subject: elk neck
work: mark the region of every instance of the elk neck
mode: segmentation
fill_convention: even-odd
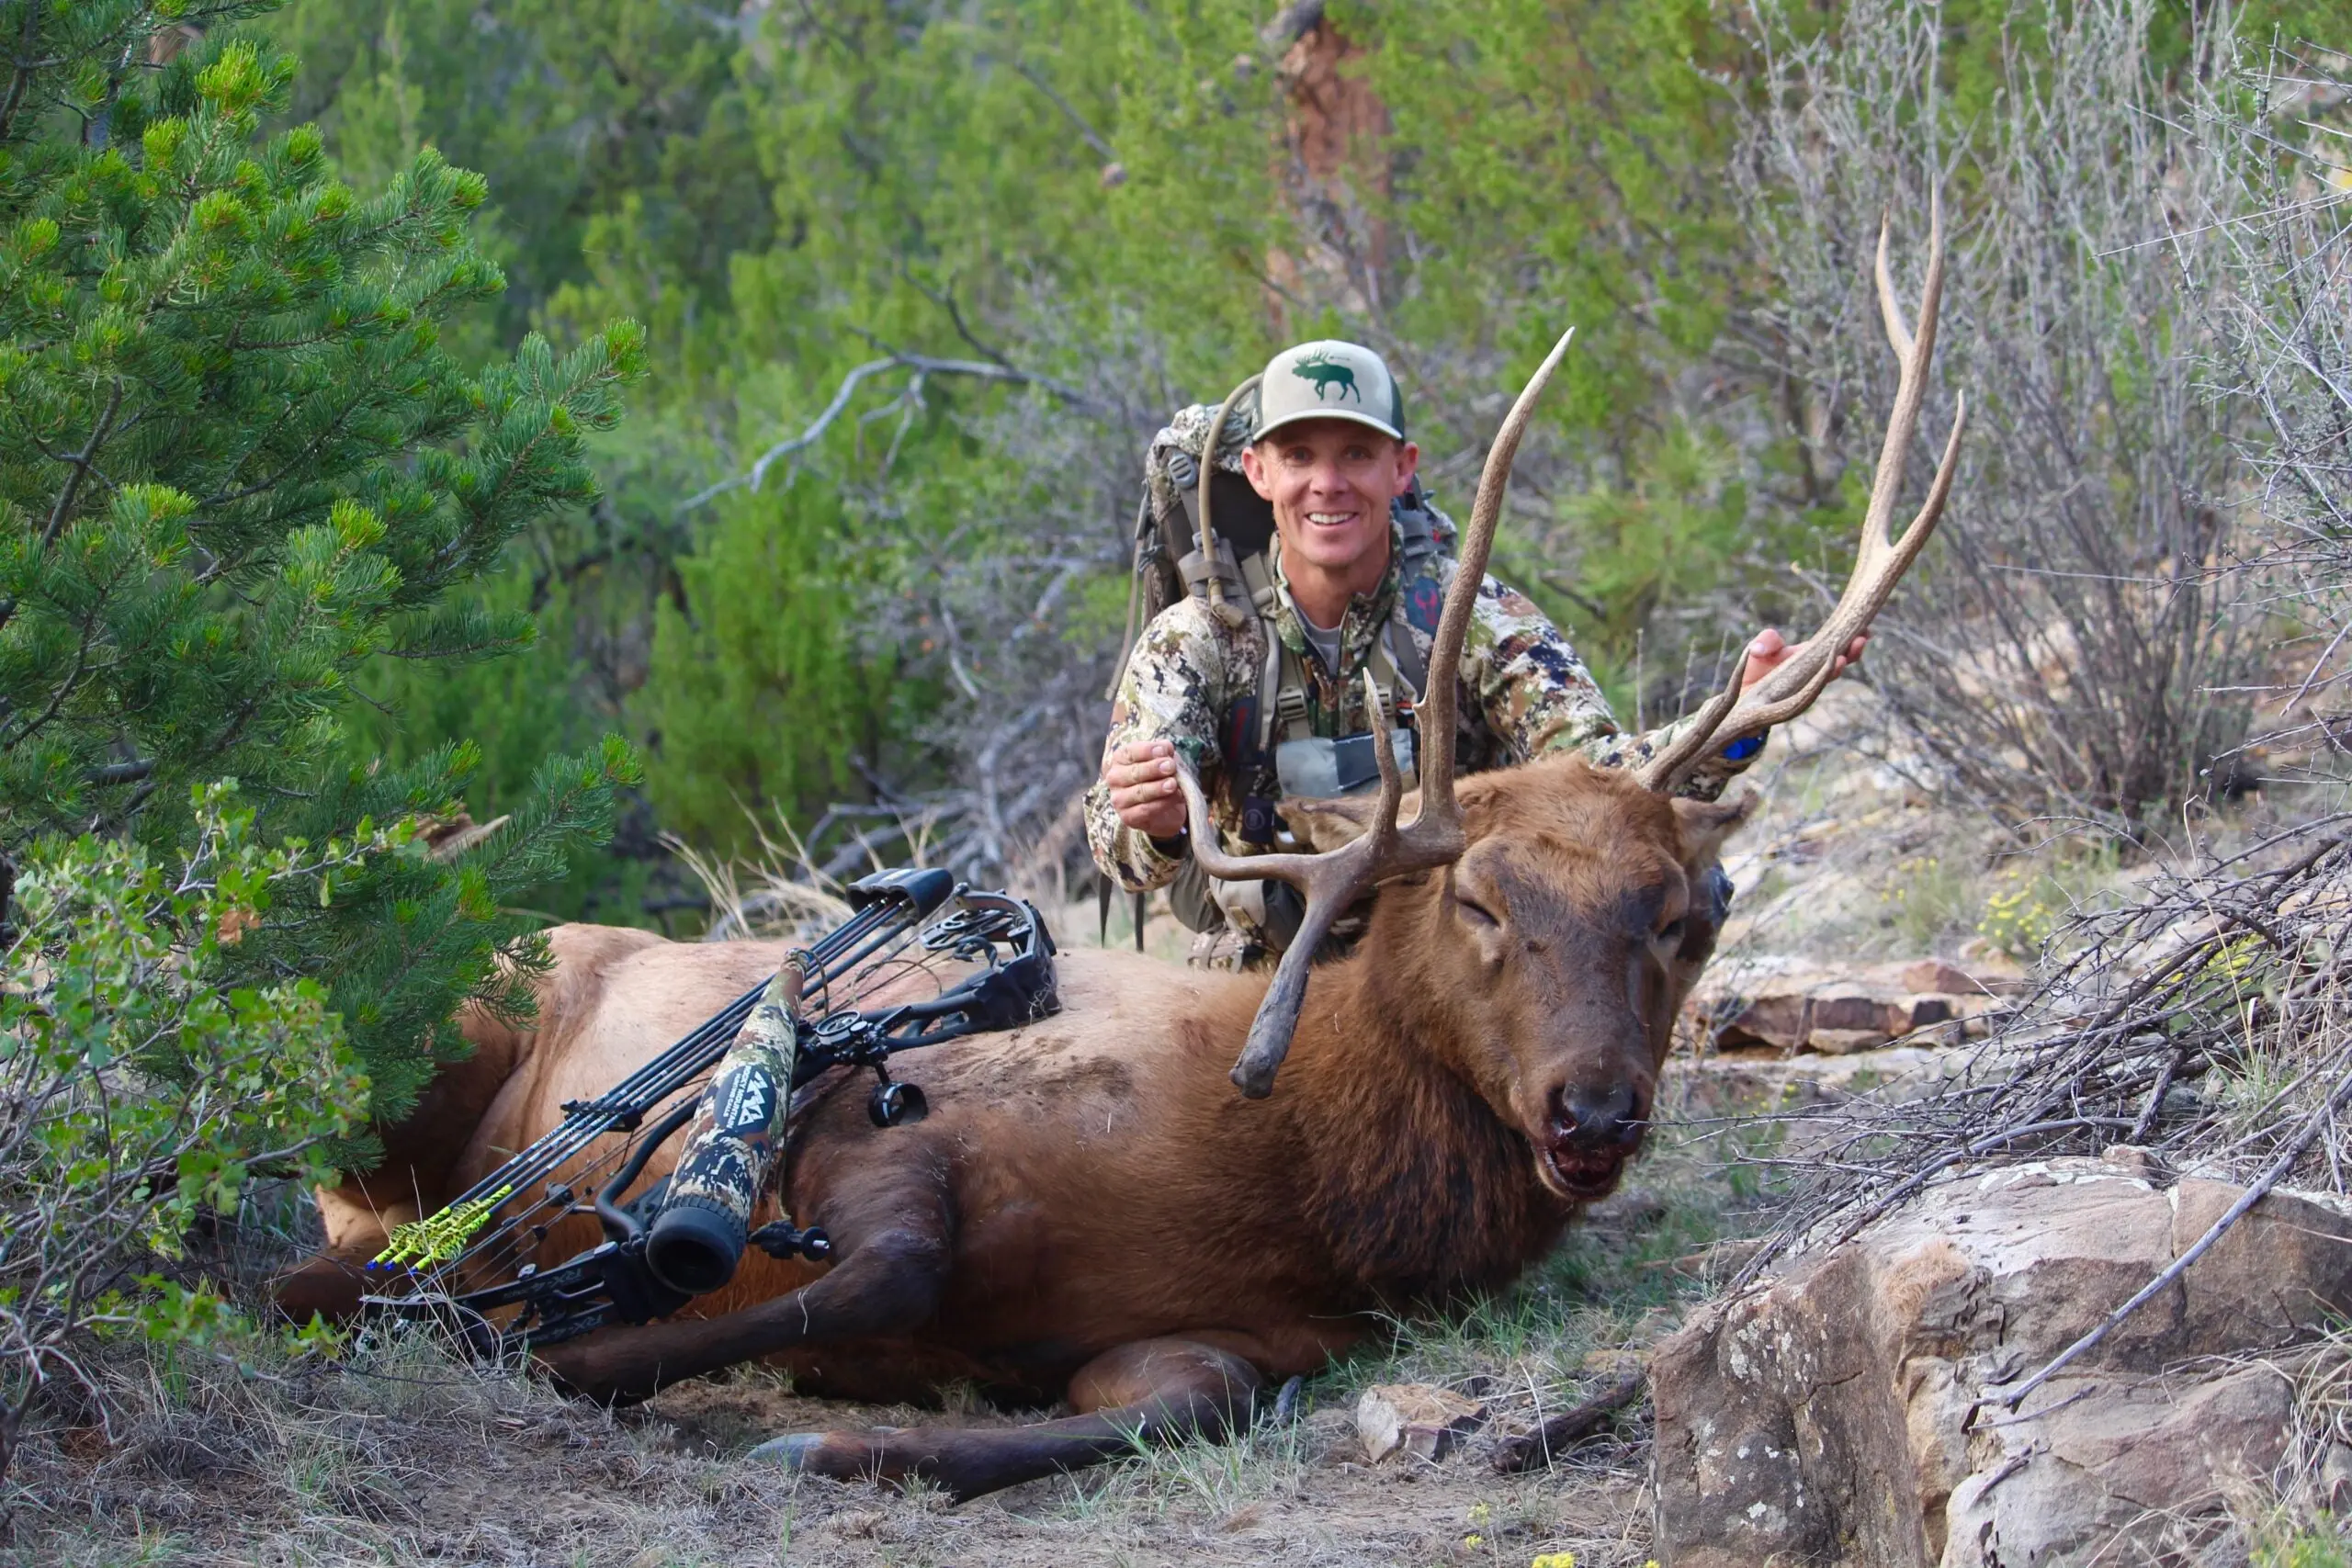
[[[1463,1021],[1427,982],[1427,973],[1391,952],[1393,934],[1419,928],[1418,910],[1391,910],[1353,956],[1315,971],[1277,1099],[1290,1100],[1307,1216],[1341,1273],[1387,1303],[1401,1305],[1505,1284],[1554,1245],[1573,1211],[1540,1185],[1527,1139],[1497,1114],[1461,1069],[1449,1032]],[[1428,896],[1414,879],[1384,887],[1380,897],[1422,903]]]

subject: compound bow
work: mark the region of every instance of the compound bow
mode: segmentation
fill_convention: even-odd
[[[504,1359],[531,1345],[554,1345],[616,1321],[639,1325],[674,1312],[692,1298],[658,1280],[644,1264],[647,1226],[662,1207],[666,1180],[623,1202],[654,1153],[694,1117],[707,1076],[724,1055],[766,988],[763,981],[602,1096],[566,1103],[564,1121],[429,1218],[396,1228],[371,1268],[387,1277],[367,1304],[399,1316],[447,1323],[478,1356]],[[1011,1029],[1057,1010],[1051,937],[1035,907],[1001,893],[974,892],[938,870],[896,869],[860,879],[848,889],[854,915],[796,957],[805,976],[787,1123],[842,1081],[820,1082],[836,1068],[872,1067],[877,1079],[866,1101],[870,1120],[885,1128],[921,1120],[929,1110],[921,1088],[890,1075],[893,1055],[973,1033]],[[935,997],[865,1011],[832,1005],[831,987],[839,981],[854,1002],[879,977],[943,959],[981,966]],[[530,1258],[560,1219],[591,1213],[600,1221],[604,1240],[564,1262],[541,1269]],[[750,1241],[773,1256],[826,1260],[831,1249],[824,1232],[779,1221],[752,1233]],[[616,1133],[623,1136],[594,1153],[590,1146]]]

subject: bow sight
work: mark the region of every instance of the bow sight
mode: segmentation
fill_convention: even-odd
[[[601,1097],[566,1102],[561,1123],[427,1219],[397,1227],[370,1269],[383,1275],[383,1288],[363,1299],[373,1309],[447,1323],[485,1359],[560,1342],[615,1322],[641,1324],[674,1312],[691,1299],[645,1266],[648,1228],[666,1197],[667,1179],[623,1201],[655,1152],[695,1116],[710,1070],[724,1056],[767,987],[763,980]],[[867,1099],[868,1116],[882,1128],[921,1120],[929,1108],[920,1088],[891,1076],[891,1055],[969,1034],[1010,1029],[1057,1011],[1050,936],[1034,907],[1001,893],[970,891],[940,870],[899,869],[875,874],[850,886],[851,919],[793,957],[804,974],[786,1125],[857,1068],[871,1067],[877,1079]],[[882,976],[944,960],[979,966],[931,998],[862,1010],[832,1000],[837,987],[852,1003]],[[560,1264],[540,1269],[533,1257],[556,1224],[573,1214],[596,1216],[604,1241]],[[779,1222],[752,1232],[748,1240],[775,1257],[827,1260],[831,1249],[823,1231]]]

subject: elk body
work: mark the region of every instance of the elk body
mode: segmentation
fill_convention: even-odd
[[[1356,954],[1314,972],[1290,1057],[1270,1099],[1245,1100],[1226,1075],[1266,989],[1262,979],[1182,970],[1138,955],[1087,949],[1059,961],[1063,1011],[1014,1032],[953,1040],[904,1059],[933,1109],[919,1124],[876,1129],[856,1085],[826,1099],[795,1129],[784,1176],[797,1220],[826,1228],[841,1258],[826,1270],[752,1257],[727,1291],[695,1303],[696,1317],[600,1334],[545,1353],[552,1372],[582,1394],[624,1399],[755,1356],[777,1359],[806,1392],[876,1400],[917,1399],[957,1378],[1022,1401],[1069,1400],[1080,1416],[1028,1428],[836,1436],[790,1444],[797,1462],[827,1472],[923,1473],[965,1495],[1125,1450],[1137,1427],[1221,1424],[1240,1415],[1262,1381],[1314,1371],[1398,1308],[1507,1283],[1551,1247],[1577,1205],[1608,1193],[1641,1142],[1672,1018],[1714,939],[1702,872],[1745,807],[1668,801],[1625,776],[1565,759],[1466,781],[1460,795],[1468,848],[1459,863],[1385,886]],[[389,1141],[395,1159],[327,1199],[337,1258],[363,1258],[383,1245],[381,1221],[434,1207],[559,1122],[563,1100],[595,1094],[775,967],[783,943],[683,944],[614,928],[564,927],[551,934],[558,962],[531,1031],[473,1019],[470,1087],[437,1099]],[[543,1262],[594,1239],[585,1225],[550,1236]],[[1342,837],[1357,825],[1334,809],[1316,830]]]
[[[1577,1207],[1609,1193],[1643,1142],[1673,1019],[1717,936],[1701,878],[1747,806],[1673,799],[1673,786],[1705,748],[1757,733],[1808,706],[1931,531],[1951,483],[1964,405],[1919,513],[1899,537],[1887,531],[1921,403],[1941,276],[1937,233],[1916,339],[1894,300],[1882,233],[1878,291],[1903,373],[1851,581],[1820,632],[1753,690],[1728,689],[1638,774],[1553,759],[1455,784],[1450,748],[1431,747],[1412,820],[1385,735],[1377,800],[1283,803],[1285,819],[1315,852],[1236,857],[1219,852],[1198,782],[1182,773],[1203,867],[1217,877],[1280,877],[1306,894],[1300,931],[1272,980],[1184,971],[1111,952],[1074,952],[1059,963],[1062,1012],[1013,1032],[947,1041],[907,1059],[934,1109],[920,1124],[877,1130],[853,1092],[823,1096],[792,1129],[782,1177],[795,1219],[830,1233],[836,1259],[821,1270],[754,1258],[690,1315],[553,1346],[540,1359],[573,1390],[618,1400],[755,1357],[781,1359],[808,1391],[895,1401],[961,1378],[1016,1397],[1066,1401],[1078,1414],[1017,1429],[799,1435],[767,1445],[775,1456],[823,1474],[924,1475],[962,1496],[1125,1451],[1139,1438],[1230,1424],[1265,1380],[1314,1371],[1396,1308],[1506,1283],[1550,1248]],[[431,1210],[558,1123],[565,1100],[593,1098],[778,966],[783,943],[674,944],[639,931],[565,927],[531,1032],[473,1020],[477,1055],[436,1083],[377,1172],[322,1197],[332,1247],[280,1295],[298,1314],[348,1287],[340,1267],[383,1246],[383,1222]],[[1565,338],[1510,412],[1489,455],[1430,662],[1421,732],[1450,736],[1463,637],[1491,544],[1512,453]],[[1310,970],[1306,960],[1340,909],[1378,886],[1368,930],[1351,958]],[[592,1238],[557,1229],[540,1256],[549,1263]]]

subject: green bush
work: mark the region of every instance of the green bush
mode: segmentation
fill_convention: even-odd
[[[488,604],[474,588],[532,520],[594,499],[582,441],[617,418],[619,387],[639,372],[643,333],[621,322],[560,355],[535,336],[509,357],[469,370],[442,345],[443,323],[497,297],[503,279],[471,238],[485,183],[423,150],[372,196],[335,178],[314,127],[261,132],[286,101],[294,65],[231,25],[267,6],[242,0],[0,0],[0,939],[9,958],[0,1018],[0,1397],[12,1427],[32,1393],[70,1369],[75,1337],[103,1325],[200,1325],[204,1292],[136,1283],[198,1209],[229,1207],[257,1168],[301,1177],[367,1156],[368,1119],[398,1116],[461,1043],[450,1021],[466,999],[514,1010],[537,953],[512,903],[602,834],[634,761],[620,741],[542,765],[499,832],[447,863],[416,847],[422,818],[450,813],[482,754],[453,740],[397,764],[352,760],[350,711],[373,668],[489,660],[529,645],[529,615]]]
[[[849,757],[870,745],[893,706],[888,663],[865,657],[855,614],[860,589],[840,557],[840,507],[815,483],[800,482],[731,502],[695,553],[679,559],[680,599],[658,606],[649,680],[636,705],[660,745],[649,773],[650,792],[666,827],[704,842],[741,847],[752,821],[780,808],[788,815],[861,788]]]
[[[17,862],[46,833],[96,831],[167,850],[186,842],[193,785],[238,779],[265,841],[347,836],[357,819],[447,809],[480,761],[476,748],[447,743],[401,767],[351,766],[345,737],[356,682],[378,660],[460,662],[508,653],[532,638],[526,613],[486,609],[468,592],[531,519],[594,496],[582,438],[616,417],[618,385],[638,373],[642,334],[623,322],[561,357],[534,337],[509,360],[468,372],[440,346],[440,321],[497,294],[503,278],[469,237],[484,183],[424,151],[374,197],[334,178],[315,129],[257,133],[288,90],[292,62],[219,32],[155,66],[150,41],[170,19],[225,21],[262,6],[0,2],[0,34],[20,40],[0,104],[0,859]],[[292,972],[320,979],[368,1068],[379,1112],[398,1113],[456,1042],[445,1024],[458,998],[495,986],[492,959],[526,930],[496,906],[561,868],[568,847],[603,821],[605,792],[628,763],[617,750],[558,768],[472,861],[368,878],[333,907],[240,950],[256,976]]]
[[[243,986],[235,949],[291,911],[332,903],[335,878],[359,876],[385,857],[422,853],[409,823],[385,829],[362,821],[352,839],[265,847],[254,840],[254,814],[224,787],[197,792],[189,841],[169,861],[141,844],[90,837],[47,842],[34,852],[15,886],[16,932],[0,959],[0,1471],[4,1471],[28,1403],[45,1383],[74,1377],[80,1335],[91,1331],[189,1337],[218,1325],[221,1304],[203,1287],[168,1277],[182,1237],[204,1210],[232,1210],[254,1173],[328,1179],[327,1149],[356,1128],[368,1083],[323,987],[308,976]]]

